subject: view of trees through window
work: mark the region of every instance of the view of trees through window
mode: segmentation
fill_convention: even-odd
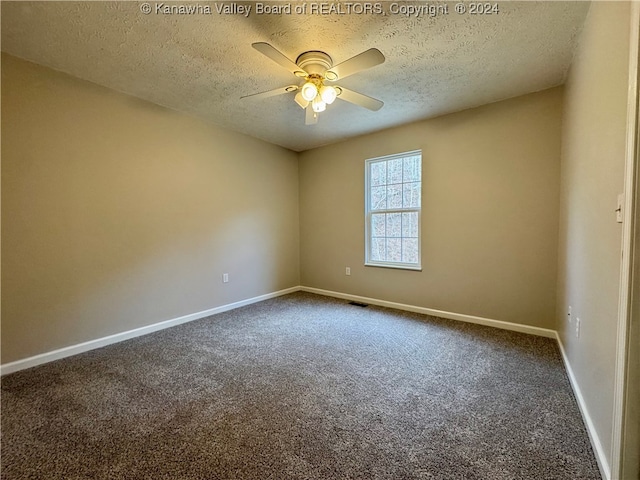
[[[420,268],[420,220],[421,198],[421,152],[417,151],[385,157],[367,160],[366,165],[366,188],[367,264],[393,266],[412,268]]]

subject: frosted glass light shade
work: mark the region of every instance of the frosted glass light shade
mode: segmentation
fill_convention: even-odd
[[[320,90],[320,95],[323,101],[327,104],[332,104],[336,98],[337,96],[337,92],[335,88],[331,86],[323,86]]]
[[[326,108],[326,104],[322,99],[320,96],[315,97],[312,102],[312,107],[313,111],[318,113],[324,111]]]
[[[301,92],[303,98],[308,101],[312,101],[317,96],[318,92],[316,85],[310,82],[306,82],[302,87]]]

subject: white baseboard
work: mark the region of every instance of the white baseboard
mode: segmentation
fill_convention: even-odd
[[[443,311],[360,296],[302,286],[299,290],[321,295],[355,301],[402,310],[430,315],[449,319],[473,323],[555,339],[559,346],[564,364],[567,373],[592,445],[601,474],[604,480],[612,480],[610,467],[603,448],[580,389],[569,362],[561,340],[557,331],[474,316]]]
[[[501,329],[536,335],[549,338],[557,338],[556,331],[554,330],[491,319],[475,316],[444,311],[393,302],[343,293],[302,286],[299,290],[311,293],[338,298],[366,303],[391,308],[434,316],[471,323],[489,326]]]
[[[556,339],[560,349],[564,364],[566,370],[584,422],[586,427],[591,444],[594,451],[600,472],[604,480],[611,480],[611,470],[598,435],[588,410],[583,396],[570,364],[560,337],[556,331]]]
[[[590,416],[580,389],[567,358],[562,342],[557,332],[553,330],[474,316],[438,310],[320,289],[311,287],[295,286],[286,289],[228,304],[120,333],[59,349],[5,364],[0,366],[0,375],[8,374],[126,340],[234,309],[269,299],[300,291],[349,300],[455,320],[541,336],[557,340],[566,370],[590,438],[602,476],[606,480],[611,480],[610,468],[601,443]]]
[[[0,375],[4,375],[74,355],[147,334],[220,313],[265,300],[295,292],[300,290],[299,285],[290,288],[228,304],[142,327],[74,345],[8,363],[0,366]]]
[[[555,331],[541,328],[468,315],[449,312],[393,302],[309,287],[296,286],[290,288],[240,301],[153,324],[93,340],[55,350],[5,364],[0,366],[0,375],[4,375],[81,353],[185,323],[261,301],[295,292],[300,290],[326,296],[363,302],[376,305],[440,317],[541,336],[552,338],[558,338]]]

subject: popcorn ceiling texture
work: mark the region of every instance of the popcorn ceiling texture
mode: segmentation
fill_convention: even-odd
[[[586,2],[526,2],[501,2],[499,15],[458,15],[450,2],[449,15],[412,17],[397,15],[255,15],[255,3],[250,16],[217,14],[216,3],[200,3],[213,9],[210,15],[166,15],[155,13],[156,2],[151,2],[152,14],[142,15],[139,2],[2,2],[2,49],[11,54],[172,109],[192,114],[218,125],[300,151],[393,126],[464,109],[556,86],[563,82],[590,3]],[[325,50],[337,64],[371,47],[381,49],[387,62],[337,83],[385,102],[383,109],[375,113],[339,100],[329,107],[314,126],[304,126],[304,112],[293,102],[293,93],[269,98],[240,100],[241,96],[297,83],[293,75],[250,47],[252,42],[267,41],[291,59],[308,50]]]

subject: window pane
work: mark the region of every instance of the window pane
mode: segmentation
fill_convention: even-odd
[[[402,206],[406,208],[412,207],[416,208],[420,208],[420,182],[416,182],[412,183],[407,183],[403,184],[403,197]]]
[[[367,205],[368,233],[369,231],[367,260],[376,263],[402,266],[419,264],[420,260],[419,250],[421,233],[419,226],[421,199],[422,158],[419,151],[386,157],[366,161],[366,173],[368,177]]]
[[[390,160],[387,163],[387,172],[388,174],[387,179],[387,183],[391,184],[394,183],[402,183],[403,163],[403,159],[402,158],[398,159]]]
[[[408,263],[418,263],[418,239],[414,238],[402,238],[402,261]]]
[[[418,212],[407,212],[402,214],[402,236],[405,237],[418,238]]]
[[[402,243],[401,245],[402,240],[399,238],[388,238],[387,241],[386,257],[386,261],[393,262],[402,262],[402,253],[401,255]]]
[[[387,208],[392,209],[398,208],[402,208],[403,198],[403,187],[402,183],[397,185],[391,185],[387,186],[387,197],[388,203]]]
[[[373,214],[371,218],[371,232],[373,237],[384,237],[386,229],[385,228],[385,214]]]
[[[386,261],[385,250],[385,244],[386,242],[384,238],[371,238],[371,260],[376,261]]]
[[[415,182],[421,180],[421,166],[420,157],[414,156],[404,158],[403,169],[403,182]]]
[[[390,214],[386,214],[386,233],[387,237],[401,237],[401,227],[402,213],[392,213]]]
[[[371,210],[375,210],[386,209],[386,186],[379,187],[371,187]]]
[[[375,162],[370,164],[370,180],[372,186],[377,186],[386,184],[387,168],[387,162],[383,161],[381,162]]]

